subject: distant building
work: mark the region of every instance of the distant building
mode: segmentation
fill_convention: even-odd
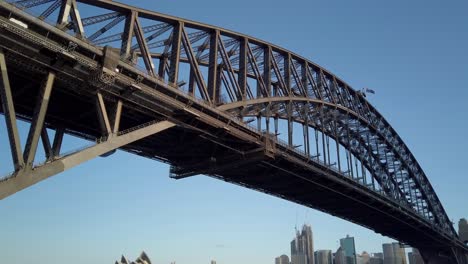
[[[398,243],[394,242],[393,244],[392,242],[393,248],[393,249],[395,260],[395,264],[407,264],[406,257],[406,255],[404,247],[400,247],[402,246]]]
[[[411,253],[410,251],[408,254],[408,256],[409,264],[424,264],[424,259],[423,261],[422,257],[417,249],[413,248]]]
[[[215,260],[211,260],[211,264],[216,264],[216,261]]]
[[[319,250],[314,253],[315,257],[315,264],[332,264],[332,254],[331,250]]]
[[[136,260],[131,262],[127,260],[128,259],[123,256],[121,256],[121,258],[120,262],[118,261],[115,262],[115,264],[127,264],[132,263],[147,264],[151,264],[151,262],[149,258],[145,252],[143,251],[140,255]]]
[[[373,253],[370,258],[370,259],[369,263],[372,264],[383,264],[384,262],[383,257],[383,253]]]
[[[359,257],[359,260],[356,262],[359,264],[370,264],[370,254],[368,254],[368,253],[364,251],[365,252],[361,252],[363,253],[357,257]]]
[[[386,243],[382,245],[383,249],[383,264],[394,264],[396,263],[394,258],[393,245],[390,243]]]
[[[392,243],[387,243],[382,245],[383,247],[383,263],[386,264],[407,264],[406,260],[406,256],[404,248],[400,246],[400,244],[396,242]]]
[[[340,246],[343,250],[345,253],[345,264],[356,264],[356,254],[354,237],[350,237],[348,234],[347,237],[342,239],[340,239]]]
[[[291,242],[291,264],[314,264],[313,236],[311,228],[309,225],[303,225],[302,232],[296,231],[296,237]]]
[[[275,264],[289,264],[289,257],[286,255],[284,254],[280,256],[275,258]]]
[[[466,244],[468,244],[468,223],[467,219],[463,218],[459,220],[459,238]]]
[[[363,262],[362,256],[358,254],[356,256],[356,263],[358,264],[362,264]]]
[[[383,264],[384,262],[385,261],[381,258],[371,257],[370,260],[370,262],[368,263],[373,264]]]
[[[346,258],[345,251],[341,248],[343,247],[339,247],[335,254],[334,255],[334,264],[346,264]]]

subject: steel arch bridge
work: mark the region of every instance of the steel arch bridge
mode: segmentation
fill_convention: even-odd
[[[5,1],[0,2],[0,64],[1,72],[0,93],[15,171],[0,180],[0,198],[4,198],[47,178],[96,157],[109,155],[118,149],[171,164],[170,176],[177,179],[203,174],[261,191],[341,217],[420,249],[427,263],[468,263],[468,248],[459,239],[444,209],[426,175],[406,145],[386,120],[366,99],[364,93],[352,89],[348,84],[318,65],[285,49],[260,40],[224,29],[133,7],[107,0],[35,0]],[[65,133],[94,142],[91,146],[67,153],[60,150]],[[31,124],[23,151],[16,123],[18,118]],[[40,139],[44,148],[45,162],[35,162]]]

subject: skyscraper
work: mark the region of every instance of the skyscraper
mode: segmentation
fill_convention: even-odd
[[[275,258],[275,264],[289,264],[289,258],[288,256],[283,254],[283,255],[280,256]]]
[[[296,237],[291,242],[291,264],[314,264],[313,238],[313,234],[310,225],[303,225],[302,232],[296,231]]]
[[[315,258],[316,262],[315,264],[332,264],[332,254],[331,250],[319,250],[315,252],[316,260]]]
[[[354,237],[350,237],[348,234],[345,238],[340,239],[340,246],[343,250],[345,254],[345,263],[348,264],[356,264],[356,253],[355,246]]]
[[[382,245],[383,249],[383,263],[386,264],[395,264],[394,254],[393,249],[393,245],[390,243],[386,243]]]
[[[459,236],[462,241],[466,244],[468,244],[468,223],[467,219],[463,218],[459,220]]]
[[[395,260],[395,264],[407,264],[406,259],[405,249],[402,247],[401,247],[399,243],[394,242],[393,244],[392,242],[393,247],[393,251]]]
[[[399,243],[395,242],[393,243],[389,243],[383,244],[384,264],[407,264],[406,261],[405,251],[403,247],[401,247]]]
[[[345,252],[342,247],[339,247],[335,254],[334,259],[334,264],[346,264],[346,259]]]
[[[307,263],[307,259],[306,252],[304,246],[304,240],[300,235],[298,231],[296,235],[296,236],[291,242],[291,264],[309,264]]]
[[[383,253],[373,253],[370,259],[369,263],[372,264],[381,264],[385,263],[383,261]]]

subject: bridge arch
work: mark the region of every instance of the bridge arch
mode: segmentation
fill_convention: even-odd
[[[242,111],[244,117],[256,117],[280,119],[288,121],[287,110],[287,104],[292,103],[295,107],[298,102],[303,108],[305,104],[309,107],[307,111],[308,116],[304,116],[304,112],[300,109],[293,109],[293,113],[298,113],[303,112],[303,114],[297,114],[292,116],[292,121],[319,131],[339,144],[352,153],[367,169],[371,174],[370,176],[375,178],[386,194],[393,199],[400,199],[402,205],[411,208],[411,204],[401,198],[406,195],[399,189],[398,184],[394,178],[395,173],[389,173],[385,165],[380,162],[380,157],[371,148],[367,143],[371,137],[376,137],[369,131],[358,131],[349,129],[351,123],[360,122],[363,127],[369,126],[368,122],[360,117],[357,113],[344,107],[327,102],[311,98],[291,97],[272,97],[232,103],[219,106],[218,109],[229,112],[234,111],[233,114],[236,115],[236,111]],[[305,143],[304,150],[305,154],[311,156],[309,144]],[[342,172],[340,165],[340,159],[338,156],[338,165],[333,165],[338,171]],[[275,129],[273,136],[278,135],[278,126],[276,122]],[[362,185],[369,187],[361,174]],[[337,150],[332,154],[339,155],[339,150],[337,145]],[[328,148],[323,155],[329,155],[330,151]],[[330,159],[328,156],[328,166],[332,166]],[[268,107],[276,110],[274,111],[268,111]],[[312,141],[312,139],[304,138],[304,140]],[[314,158],[319,159],[319,155],[315,155]],[[270,129],[264,129],[268,133]],[[349,177],[351,174],[348,170]]]

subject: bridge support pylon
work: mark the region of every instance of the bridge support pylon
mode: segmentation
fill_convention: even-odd
[[[426,264],[468,264],[468,254],[459,250],[455,249],[446,249],[432,248],[430,249],[419,249],[420,252]]]

